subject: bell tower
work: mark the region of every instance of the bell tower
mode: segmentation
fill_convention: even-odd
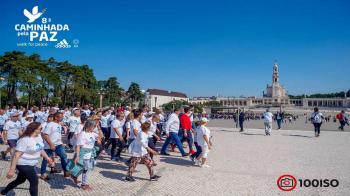
[[[273,67],[273,73],[272,80],[273,78],[272,84],[278,84],[279,82],[279,76],[278,65],[276,61]]]

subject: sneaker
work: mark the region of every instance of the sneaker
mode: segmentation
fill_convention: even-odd
[[[170,156],[170,154],[165,152],[163,153],[161,153],[161,155]]]
[[[90,186],[88,185],[81,185],[81,188],[85,191],[91,191],[92,190]]]
[[[41,175],[39,178],[45,181],[49,181],[50,179],[47,174],[43,174],[45,175]]]
[[[101,155],[107,155],[106,151],[104,150],[102,150],[101,153]]]
[[[51,174],[56,173],[60,173],[60,171],[59,171],[54,167],[52,167],[50,173],[53,173]]]
[[[64,177],[70,177],[72,175],[68,172],[64,172]]]
[[[79,181],[77,177],[73,176],[71,176],[72,179],[75,184],[78,184],[82,181]]]
[[[201,162],[199,160],[195,159],[194,160],[194,165],[197,166],[201,166]]]
[[[127,176],[126,178],[125,176],[125,181],[134,182],[136,180],[131,176]]]
[[[202,164],[201,167],[205,168],[209,168],[212,167],[206,164]]]
[[[6,160],[6,155],[5,151],[1,151],[1,156],[3,160]]]
[[[150,181],[156,181],[162,176],[154,175],[151,177],[150,176]]]
[[[176,146],[172,144],[171,147],[171,152],[175,152],[175,148]]]
[[[196,151],[192,150],[188,153],[192,155],[196,153]]]
[[[189,156],[189,153],[186,153],[182,155],[182,157],[186,157]]]
[[[191,161],[194,163],[195,161],[194,157],[190,156]]]

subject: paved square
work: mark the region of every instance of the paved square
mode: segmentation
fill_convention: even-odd
[[[107,156],[98,161],[98,165],[90,176],[90,181],[93,191],[86,192],[73,185],[69,179],[64,179],[61,174],[57,175],[51,175],[52,179],[47,183],[40,180],[39,189],[41,195],[176,195],[283,195],[287,193],[278,189],[276,183],[278,176],[287,173],[294,175],[298,179],[336,179],[340,182],[337,188],[298,188],[287,194],[294,195],[348,195],[350,191],[350,132],[321,132],[320,138],[315,138],[312,131],[283,130],[279,131],[273,131],[272,136],[264,136],[264,131],[260,129],[249,129],[240,134],[237,129],[227,128],[217,128],[211,127],[214,146],[209,155],[209,164],[212,168],[201,168],[193,166],[189,158],[180,158],[178,153],[168,157],[157,157],[159,164],[155,168],[155,173],[162,176],[158,182],[148,182],[148,173],[144,165],[138,165],[135,175],[137,181],[132,183],[122,181],[127,169],[124,164],[113,162]],[[6,173],[10,162],[0,161],[0,187],[4,187],[11,181],[6,179]],[[8,195],[29,195],[27,182]],[[2,144],[1,149],[5,148]]]

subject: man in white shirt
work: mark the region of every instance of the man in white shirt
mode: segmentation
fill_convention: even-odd
[[[165,129],[167,137],[162,147],[161,152],[162,155],[170,155],[167,153],[166,152],[167,147],[173,139],[175,142],[181,153],[183,157],[186,156],[190,155],[189,154],[184,152],[182,144],[178,135],[179,128],[180,126],[180,122],[179,117],[178,117],[180,113],[180,109],[175,109],[173,113],[169,116],[168,120],[167,120]]]
[[[265,133],[266,135],[270,135],[271,133],[272,127],[273,115],[268,108],[265,113],[263,115],[264,119]]]
[[[1,154],[2,157],[5,161],[7,153],[11,152],[10,153],[12,157],[13,156],[17,141],[19,137],[22,133],[22,129],[21,124],[19,120],[19,114],[18,112],[15,112],[11,113],[11,119],[5,123],[4,128],[3,136],[5,143],[9,145],[9,146],[6,151],[2,151]]]
[[[1,145],[4,141],[3,140],[3,128],[5,124],[8,119],[8,117],[6,113],[5,114],[5,110],[1,109],[0,110],[0,143]]]
[[[67,162],[68,162],[66,153],[62,141],[62,127],[60,124],[63,118],[63,114],[59,112],[57,112],[54,116],[54,121],[47,124],[45,128],[42,132],[42,136],[44,140],[45,147],[44,147],[46,152],[49,157],[53,157],[53,152],[55,152],[57,156],[59,156],[61,161],[61,165],[64,172],[64,177],[68,177],[70,176],[66,169]],[[46,171],[47,163],[48,163],[45,159],[42,161],[41,170],[41,179],[47,180],[48,178]]]
[[[111,160],[114,160],[119,161],[122,159],[120,155],[126,144],[124,140],[123,135],[124,129],[123,131],[125,121],[124,120],[124,114],[123,112],[119,112],[116,116],[116,118],[111,124],[111,133],[110,138],[112,146],[111,151]],[[118,147],[118,149],[116,153],[115,152],[116,147]]]

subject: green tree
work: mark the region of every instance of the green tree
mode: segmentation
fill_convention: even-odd
[[[140,88],[139,84],[138,84],[134,82],[132,82],[129,87],[127,92],[128,98],[131,102],[134,102],[141,101],[143,96]]]

